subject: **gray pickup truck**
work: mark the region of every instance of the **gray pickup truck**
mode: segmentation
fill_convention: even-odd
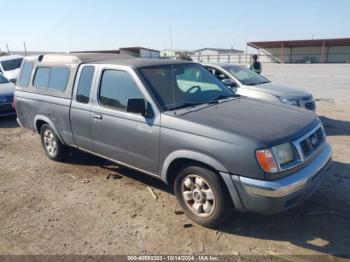
[[[15,93],[15,102],[19,124],[40,133],[43,147],[49,159],[63,161],[69,148],[76,148],[158,178],[174,187],[176,198],[186,214],[197,223],[211,227],[219,225],[235,210],[269,214],[281,212],[304,202],[317,188],[329,173],[331,162],[331,149],[320,121],[314,113],[297,107],[238,96],[198,63],[164,60],[143,60],[108,54],[68,54],[64,55],[47,55],[24,59]]]

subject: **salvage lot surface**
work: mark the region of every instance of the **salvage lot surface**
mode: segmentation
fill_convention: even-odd
[[[313,92],[318,101],[318,113],[324,123],[334,151],[334,163],[331,176],[304,206],[276,216],[266,216],[251,214],[235,214],[230,221],[217,230],[207,229],[194,224],[184,215],[173,212],[178,209],[172,191],[160,181],[100,159],[80,152],[73,152],[68,163],[58,163],[48,160],[41,148],[39,136],[27,130],[20,129],[13,118],[0,119],[0,254],[198,254],[227,255],[270,254],[274,255],[323,254],[342,256],[350,256],[350,75],[350,65],[326,65],[322,66],[306,65],[297,66],[271,65],[264,65],[264,72],[271,79],[281,83],[303,86]],[[158,198],[154,199],[147,187],[152,187]]]

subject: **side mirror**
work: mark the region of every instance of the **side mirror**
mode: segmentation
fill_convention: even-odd
[[[17,79],[10,79],[9,81],[14,84],[16,85],[17,81]]]
[[[144,116],[146,116],[146,103],[144,99],[139,99],[139,98],[137,99],[129,99],[127,103],[127,112],[133,113],[140,114]]]
[[[237,87],[236,81],[235,83],[232,79],[225,78],[227,79],[223,79],[222,82],[224,84],[228,87],[232,88]]]

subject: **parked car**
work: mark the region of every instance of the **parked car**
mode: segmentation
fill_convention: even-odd
[[[17,81],[18,74],[20,69],[23,58],[22,56],[14,55],[9,55],[5,56],[0,56],[0,73],[1,73],[9,80],[14,83]]]
[[[279,85],[273,83],[265,77],[259,74],[258,74],[244,66],[229,64],[204,64],[205,67],[220,80],[222,81],[231,88],[238,94],[249,97],[285,103],[291,105],[305,108],[309,110],[316,111],[316,106],[315,101],[311,93],[291,87]]]
[[[68,148],[76,148],[155,177],[174,187],[176,198],[186,214],[197,223],[213,227],[223,222],[233,210],[246,211],[268,214],[274,214],[296,206],[307,199],[327,176],[331,163],[331,147],[327,140],[322,124],[313,112],[282,104],[238,96],[199,64],[187,61],[127,59],[116,55],[79,54],[75,55],[45,55],[33,60],[25,59],[15,93],[18,121],[21,126],[34,130],[40,134],[43,147],[49,159],[60,161],[67,157]]]
[[[15,115],[15,111],[13,105],[13,100],[15,88],[14,84],[10,83],[0,72],[0,117],[4,116]]]

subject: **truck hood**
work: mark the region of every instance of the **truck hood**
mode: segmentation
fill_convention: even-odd
[[[0,84],[0,96],[5,95],[10,95],[14,93],[15,89],[15,88],[14,84],[10,83],[6,83],[4,84]]]
[[[265,83],[267,84],[263,84],[254,86],[248,86],[253,88],[279,97],[285,97],[298,99],[304,97],[308,97],[312,96],[312,94],[301,89],[294,87],[292,87],[281,85],[270,83]]]
[[[266,102],[249,98],[240,98],[229,101],[223,102],[219,104],[190,110],[186,112],[177,112],[176,118],[183,121],[165,121],[166,125],[170,124],[170,127],[187,132],[205,136],[215,139],[223,140],[232,143],[239,144],[251,139],[265,146],[270,146],[293,140],[301,136],[315,126],[319,121],[316,115],[310,111],[279,103]]]

